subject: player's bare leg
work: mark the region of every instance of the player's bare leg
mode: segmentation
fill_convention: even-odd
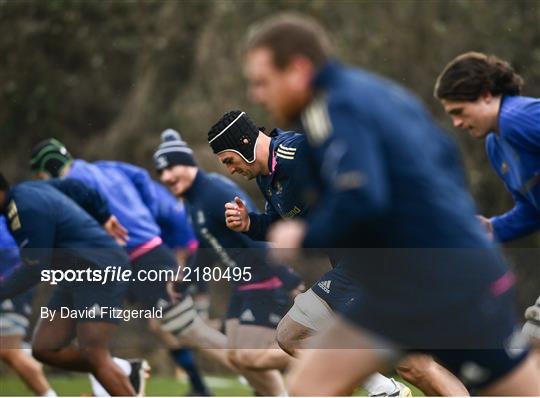
[[[382,358],[379,350],[368,349],[371,345],[369,338],[363,336],[357,329],[337,318],[333,325],[315,337],[312,345],[319,348],[302,349],[299,359],[292,368],[288,380],[289,391],[291,395],[308,396],[342,396],[351,395],[357,386],[370,375],[376,372],[388,370],[388,366]],[[324,383],[319,382],[324,379]]]
[[[457,377],[440,365],[429,355],[415,354],[406,357],[396,368],[400,376],[423,391],[426,396],[468,396],[469,392]]]
[[[281,320],[277,329],[277,342],[282,349],[290,355],[296,357],[298,354],[297,350],[306,345],[309,339],[317,332],[297,322],[287,313]]]
[[[109,352],[109,343],[116,326],[106,322],[84,322],[77,325],[74,319],[64,318],[57,318],[52,321],[46,320],[41,320],[36,329],[33,342],[33,355],[42,362],[64,369],[92,373],[111,395],[134,396],[135,392],[128,378],[114,362]],[[71,344],[74,336],[78,338],[78,346]]]
[[[22,345],[23,336],[19,335],[12,335],[10,336],[0,336],[0,358],[8,364],[21,378],[28,387],[38,396],[43,396],[54,393],[43,372],[42,365],[31,356],[24,352]]]
[[[540,372],[539,372],[533,355],[529,355],[524,361],[511,372],[485,388],[478,391],[478,395],[485,396],[540,396]]]
[[[238,368],[240,372],[248,381],[258,394],[269,396],[277,396],[286,394],[285,385],[281,373],[277,370],[250,370],[249,365],[262,353],[272,346],[275,339],[275,330],[265,327],[249,325],[240,325],[238,319],[230,319],[226,321],[226,331],[229,344],[228,354],[231,361]],[[253,347],[261,347],[260,350]]]
[[[169,332],[165,331],[157,320],[151,320],[149,323],[149,329],[170,349],[176,349],[186,347],[196,349],[209,360],[216,361],[237,374],[238,370],[235,365],[231,362],[227,352],[228,346],[228,341],[225,335],[212,327],[199,317],[196,317],[193,321],[193,325],[181,334],[176,336]]]

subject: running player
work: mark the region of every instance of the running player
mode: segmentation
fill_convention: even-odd
[[[260,131],[245,112],[232,111],[225,114],[210,130],[208,134],[209,144],[231,175],[237,173],[255,180],[266,201],[264,214],[254,212],[248,213],[247,208],[240,198],[236,197],[234,203],[225,203],[225,216],[227,226],[234,231],[242,232],[256,240],[265,240],[269,227],[278,219],[304,218],[309,211],[304,185],[308,165],[306,135],[274,129],[269,136]],[[277,340],[281,348],[291,355],[296,356],[296,350],[304,345],[305,340],[330,324],[333,318],[333,311],[342,312],[349,303],[360,298],[358,287],[351,280],[339,265],[324,275],[307,291],[296,296],[293,306],[279,323],[277,330]],[[380,374],[375,374],[363,384],[370,396],[407,396],[411,394],[410,389],[404,385]],[[248,137],[249,144],[244,143],[243,137]]]
[[[455,146],[436,125],[420,103],[404,89],[373,74],[344,66],[332,58],[328,37],[320,25],[305,16],[279,15],[265,21],[251,30],[246,43],[246,71],[252,96],[282,122],[301,121],[308,137],[310,159],[318,173],[323,195],[305,223],[299,220],[281,221],[268,234],[276,247],[296,250],[301,247],[372,247],[385,249],[359,252],[341,251],[346,268],[362,288],[362,299],[348,307],[345,315],[348,321],[339,321],[318,337],[318,347],[380,347],[381,339],[388,351],[328,349],[311,351],[303,356],[291,376],[291,392],[300,395],[341,395],[350,393],[360,380],[402,357],[406,351],[413,349],[431,353],[471,387],[486,395],[538,395],[540,386],[533,360],[525,350],[505,351],[505,343],[512,335],[516,324],[512,306],[512,278],[499,252],[488,243],[474,217],[474,207],[465,185]],[[323,378],[327,381],[324,385],[316,383]]]
[[[21,250],[22,264],[12,272],[9,278],[0,282],[0,300],[11,298],[40,282],[41,271],[50,267],[53,254],[57,260],[51,266],[63,269],[81,269],[102,270],[107,266],[114,265],[129,269],[129,261],[125,253],[103,229],[96,220],[103,225],[110,217],[106,202],[95,192],[74,181],[55,181],[50,183],[41,181],[24,182],[11,188],[0,173],[0,207],[8,222],[8,228]],[[78,318],[53,316],[40,319],[33,340],[33,355],[42,362],[65,369],[92,373],[111,395],[134,396],[136,392],[127,377],[112,359],[109,350],[109,342],[116,329],[116,319],[105,313],[94,318],[87,314],[89,308],[121,308],[127,286],[124,282],[112,281],[106,284],[86,281],[64,282],[57,286],[47,308],[51,311],[58,311],[63,307],[83,312]],[[59,190],[64,188],[75,194],[72,198],[81,200],[81,204],[92,213],[95,219]],[[70,344],[75,335],[79,345]]]
[[[504,214],[489,218],[478,216],[486,228],[490,237],[502,242],[507,242],[540,230],[540,99],[520,96],[524,80],[514,70],[509,63],[494,56],[475,52],[468,52],[453,59],[444,69],[436,82],[434,93],[452,119],[454,126],[468,131],[473,138],[485,141],[487,154],[492,166],[514,198],[515,206]],[[540,347],[540,296],[535,304],[527,309],[525,315],[527,321],[522,330]]]
[[[33,294],[31,290],[9,299],[0,302],[0,358],[14,370],[31,390],[38,396],[57,396],[49,384],[43,372],[41,364],[23,350],[23,340],[27,333]],[[0,280],[8,279],[10,274],[21,262],[17,245],[8,230],[5,217],[0,214]]]
[[[201,246],[197,261],[206,264],[209,251],[218,256],[218,260],[231,272],[240,270],[242,275],[235,285],[227,315],[226,328],[231,358],[258,394],[275,396],[285,394],[285,386],[278,370],[248,370],[271,346],[275,339],[275,328],[289,307],[289,299],[284,288],[284,281],[278,276],[278,272],[267,264],[265,260],[266,244],[252,241],[248,236],[228,230],[223,215],[223,203],[230,201],[237,195],[244,197],[249,208],[254,208],[250,200],[237,185],[222,176],[206,173],[196,165],[192,151],[174,130],[167,130],[162,135],[162,142],[154,155],[155,165],[162,181],[175,196],[183,198]],[[299,284],[298,278],[294,284]]]
[[[170,216],[167,227],[175,229],[176,234],[185,229],[185,219],[182,214],[160,213],[169,209],[157,195],[156,186],[145,170],[127,163],[111,161],[101,161],[90,163],[80,159],[74,159],[63,144],[55,139],[45,139],[33,148],[30,163],[32,169],[38,178],[67,177],[75,179],[94,189],[107,199],[111,211],[127,229],[130,234],[125,243],[134,270],[162,270],[175,269],[186,258],[181,252],[179,258],[163,243],[160,228],[156,220],[164,220]],[[205,353],[227,367],[232,367],[223,350],[226,346],[226,339],[224,335],[205,324],[197,315],[191,296],[185,294],[181,300],[186,312],[182,318],[184,325],[176,330],[181,336],[166,336],[158,330],[155,322],[149,321],[150,330],[158,334],[163,343],[175,351],[180,344],[201,348]],[[133,301],[141,303],[147,308],[169,306],[171,298],[166,288],[167,281],[163,280],[152,282],[136,280],[130,283],[128,298]],[[183,359],[174,355],[175,361]],[[177,234],[173,239],[179,239]]]

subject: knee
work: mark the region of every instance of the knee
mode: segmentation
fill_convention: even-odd
[[[422,382],[422,380],[429,378],[428,374],[432,371],[433,360],[430,358],[416,358],[408,358],[398,365],[396,369],[397,373],[404,379],[409,382],[416,385]]]
[[[53,359],[55,354],[55,350],[49,350],[41,348],[33,347],[32,348],[32,356],[38,361],[42,363],[48,364],[52,364],[54,362]]]

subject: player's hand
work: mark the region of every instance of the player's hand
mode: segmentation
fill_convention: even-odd
[[[225,216],[226,226],[232,230],[238,232],[244,232],[249,230],[250,224],[250,220],[247,208],[244,203],[239,197],[235,197],[233,202],[229,202],[225,204]]]
[[[104,223],[103,227],[109,235],[113,237],[120,246],[125,246],[129,238],[127,229],[122,225],[114,215],[111,215],[108,220]]]
[[[494,233],[493,226],[491,220],[481,215],[476,216],[484,228],[487,234],[489,240],[493,240],[494,238]]]
[[[286,221],[280,221],[271,227],[267,235],[268,240],[271,244],[270,256],[274,261],[287,263],[297,258],[306,232],[306,226],[304,222],[297,220],[288,220]]]

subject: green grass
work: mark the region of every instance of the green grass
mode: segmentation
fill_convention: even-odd
[[[83,395],[87,396],[91,395],[90,385],[87,377],[79,375],[63,376],[50,377],[49,380],[56,392],[62,396],[79,396]],[[146,396],[180,396],[185,395],[188,391],[188,386],[185,382],[177,380],[171,377],[161,377],[157,376],[151,378],[148,382],[146,392]],[[216,377],[211,376],[206,378],[215,396],[251,396],[252,392],[250,388],[241,384],[236,377],[232,376]],[[25,396],[32,395],[29,389],[15,376],[9,375],[0,377],[0,396]],[[422,396],[421,392],[412,387],[414,396]],[[355,395],[366,395],[360,388]]]

